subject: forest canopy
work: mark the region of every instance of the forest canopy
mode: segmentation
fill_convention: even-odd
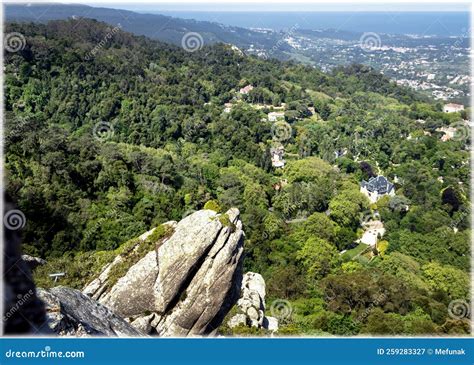
[[[22,32],[28,42],[21,52],[5,53],[6,164],[7,192],[28,219],[23,232],[23,251],[48,260],[48,268],[69,268],[68,285],[80,287],[87,276],[80,270],[97,267],[99,253],[111,252],[125,242],[166,221],[179,220],[193,210],[239,207],[246,235],[244,268],[261,273],[267,282],[269,299],[280,298],[290,301],[295,313],[281,328],[281,334],[452,334],[469,332],[467,320],[448,315],[451,301],[469,299],[470,245],[469,162],[468,137],[443,141],[441,127],[462,125],[464,114],[442,112],[442,104],[426,100],[411,90],[400,87],[370,67],[359,65],[340,67],[326,73],[312,67],[248,56],[222,43],[190,53],[181,48],[120,31],[113,33],[91,58],[89,53],[111,31],[111,27],[91,19],[69,20],[39,24],[7,24],[6,31]],[[372,203],[360,191],[360,182],[381,174],[394,184],[395,194]],[[385,233],[376,247],[364,247],[357,243],[364,231],[363,223],[376,217],[384,223]],[[275,167],[274,152],[279,149],[284,152],[284,167]],[[281,111],[278,122],[270,121],[269,112]],[[254,88],[245,95],[238,91],[249,84]],[[363,315],[376,300],[376,308]]]

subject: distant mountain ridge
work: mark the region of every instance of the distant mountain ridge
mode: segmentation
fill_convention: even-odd
[[[28,21],[45,23],[51,20],[59,20],[73,17],[95,19],[116,26],[120,24],[123,30],[170,43],[180,45],[185,34],[192,32],[198,32],[203,39],[204,44],[209,44],[221,42],[233,44],[238,47],[246,47],[253,45],[257,48],[264,48],[269,49],[278,44],[278,48],[283,50],[288,45],[278,43],[280,36],[275,32],[260,32],[238,27],[228,26],[213,22],[182,19],[156,14],[145,14],[116,9],[93,7],[84,5],[60,4],[44,4],[10,4],[5,6],[5,17],[7,21],[18,21],[23,22]]]

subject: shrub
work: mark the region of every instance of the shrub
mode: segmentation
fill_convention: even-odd
[[[204,209],[212,210],[216,212],[220,212],[221,210],[221,208],[218,203],[214,200],[210,200],[204,204]]]

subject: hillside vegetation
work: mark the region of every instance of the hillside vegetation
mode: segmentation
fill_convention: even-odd
[[[234,206],[240,209],[245,232],[245,268],[262,274],[267,282],[268,306],[273,299],[287,300],[292,309],[280,327],[280,334],[337,335],[378,334],[468,334],[469,320],[452,315],[452,301],[466,301],[469,297],[470,244],[469,215],[469,155],[467,134],[444,142],[438,128],[452,125],[460,128],[467,113],[442,113],[442,105],[426,101],[408,89],[402,89],[372,69],[358,65],[338,68],[329,74],[301,65],[249,57],[221,43],[190,53],[181,48],[117,31],[98,21],[82,19],[35,24],[7,24],[6,32],[21,32],[28,42],[23,51],[5,54],[6,160],[7,191],[28,219],[22,235],[24,252],[48,259],[51,270],[71,267],[70,285],[80,288],[88,280],[89,271],[99,269],[111,250],[168,220],[177,220],[205,206],[224,211]],[[360,181],[382,174],[395,184],[396,195],[371,204],[359,190]],[[377,249],[362,250],[354,243],[362,234],[361,222],[378,214],[387,230]],[[282,146],[286,165],[282,168],[272,167],[272,150]],[[284,110],[284,120],[268,121],[268,112]],[[248,85],[255,87],[247,94],[239,94],[239,90]],[[233,103],[228,112],[223,111],[226,103]],[[40,281],[47,285],[43,269]]]

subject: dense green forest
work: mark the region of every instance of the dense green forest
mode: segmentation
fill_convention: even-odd
[[[22,232],[24,252],[48,259],[50,267],[68,269],[64,284],[80,287],[121,244],[166,221],[178,220],[212,200],[213,209],[239,208],[245,231],[245,269],[261,273],[267,282],[268,300],[286,299],[293,309],[280,328],[280,334],[336,335],[377,334],[468,334],[470,320],[450,316],[450,302],[468,300],[470,263],[469,186],[470,165],[467,132],[442,142],[439,127],[461,126],[469,111],[443,114],[441,104],[426,100],[407,89],[403,89],[369,67],[357,65],[338,68],[329,73],[298,64],[249,57],[227,45],[207,46],[196,52],[119,31],[97,21],[81,19],[37,24],[7,24],[6,32],[21,32],[28,42],[22,51],[5,54],[5,94],[6,116],[5,146],[7,191],[28,219]],[[358,190],[361,180],[382,174],[395,184],[396,196],[384,197],[373,204]],[[355,242],[363,233],[362,222],[379,216],[387,231],[375,249],[363,250]],[[283,146],[286,165],[282,168],[272,167],[272,149]],[[284,119],[273,122],[267,120],[268,112],[284,109]],[[247,94],[238,93],[246,84],[255,87]],[[230,110],[224,111],[225,103],[232,103]],[[44,284],[44,272],[36,278]]]

